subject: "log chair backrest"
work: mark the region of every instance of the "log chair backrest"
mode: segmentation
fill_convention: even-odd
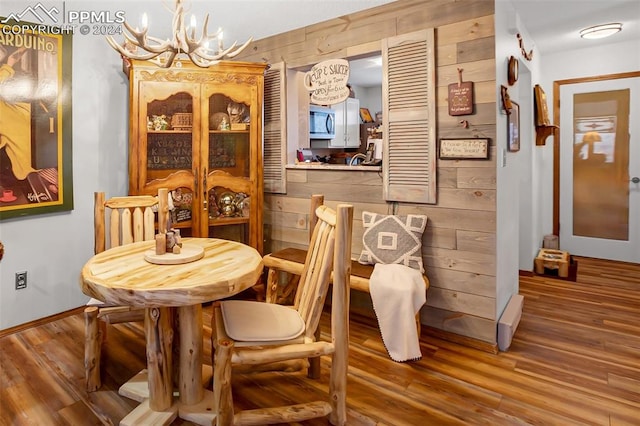
[[[158,215],[159,219],[158,229],[166,229],[168,210],[168,193],[166,189],[160,189],[158,197],[148,195],[115,197],[105,201],[105,192],[94,192],[94,223],[95,245],[94,250],[96,254],[110,248],[130,243],[154,239],[156,231],[153,206],[158,206],[158,212],[165,212]],[[109,235],[108,246],[106,236],[107,222],[108,220]]]
[[[348,227],[348,239],[344,233],[342,238],[336,238],[336,232],[337,216],[335,211],[324,205],[320,205],[315,212],[317,219],[310,241],[304,268],[299,281],[294,304],[306,325],[305,333],[307,337],[313,337],[321,316],[328,290],[334,265],[334,253],[344,253],[346,244],[350,247],[352,212],[350,219],[346,220],[344,225]],[[348,280],[349,271],[344,271],[340,274],[346,273]]]

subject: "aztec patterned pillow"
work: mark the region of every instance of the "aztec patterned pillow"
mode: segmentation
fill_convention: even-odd
[[[426,227],[428,217],[424,215],[409,215],[405,216],[389,215],[384,215],[363,211],[362,217],[364,230],[363,239],[363,249],[358,262],[364,264],[373,264],[377,263],[388,264],[401,264],[419,270],[424,273],[421,248],[422,235]]]

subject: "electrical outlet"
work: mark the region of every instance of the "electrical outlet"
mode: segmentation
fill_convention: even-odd
[[[23,289],[27,287],[27,271],[24,271],[20,272],[16,272],[15,275],[15,286],[16,290]]]

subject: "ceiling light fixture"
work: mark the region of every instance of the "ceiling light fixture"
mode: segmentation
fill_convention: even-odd
[[[622,23],[610,23],[606,24],[589,27],[581,30],[579,35],[583,38],[588,39],[598,39],[607,37],[612,35],[622,30]]]
[[[123,32],[125,39],[124,45],[118,44],[112,36],[107,36],[108,43],[124,57],[140,60],[147,60],[161,67],[169,68],[177,56],[183,54],[188,56],[195,65],[205,68],[215,64],[220,60],[234,57],[247,47],[252,40],[252,36],[241,46],[236,49],[237,41],[228,48],[223,48],[223,33],[221,28],[214,34],[209,35],[207,30],[209,15],[205,16],[202,35],[196,39],[196,20],[194,15],[191,16],[190,24],[185,27],[184,9],[181,0],[176,0],[175,8],[172,23],[172,39],[165,40],[147,35],[148,25],[146,12],[142,17],[142,29],[134,28],[125,21],[124,25],[129,34]],[[210,42],[217,39],[216,49],[210,47]],[[138,48],[142,48],[145,52],[138,53]]]

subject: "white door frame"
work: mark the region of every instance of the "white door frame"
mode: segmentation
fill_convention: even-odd
[[[554,123],[558,125],[562,128],[562,124],[560,118],[560,94],[561,86],[569,84],[574,84],[612,80],[640,77],[640,72],[631,72],[589,77],[564,80],[559,80],[554,82],[554,103],[553,107],[554,115]],[[560,131],[554,136],[554,172],[553,195],[553,231],[554,235],[560,235],[560,171],[561,167],[560,160]],[[566,123],[565,125],[572,125],[572,123]],[[632,169],[629,173],[633,173]],[[640,261],[636,258],[636,262]]]

